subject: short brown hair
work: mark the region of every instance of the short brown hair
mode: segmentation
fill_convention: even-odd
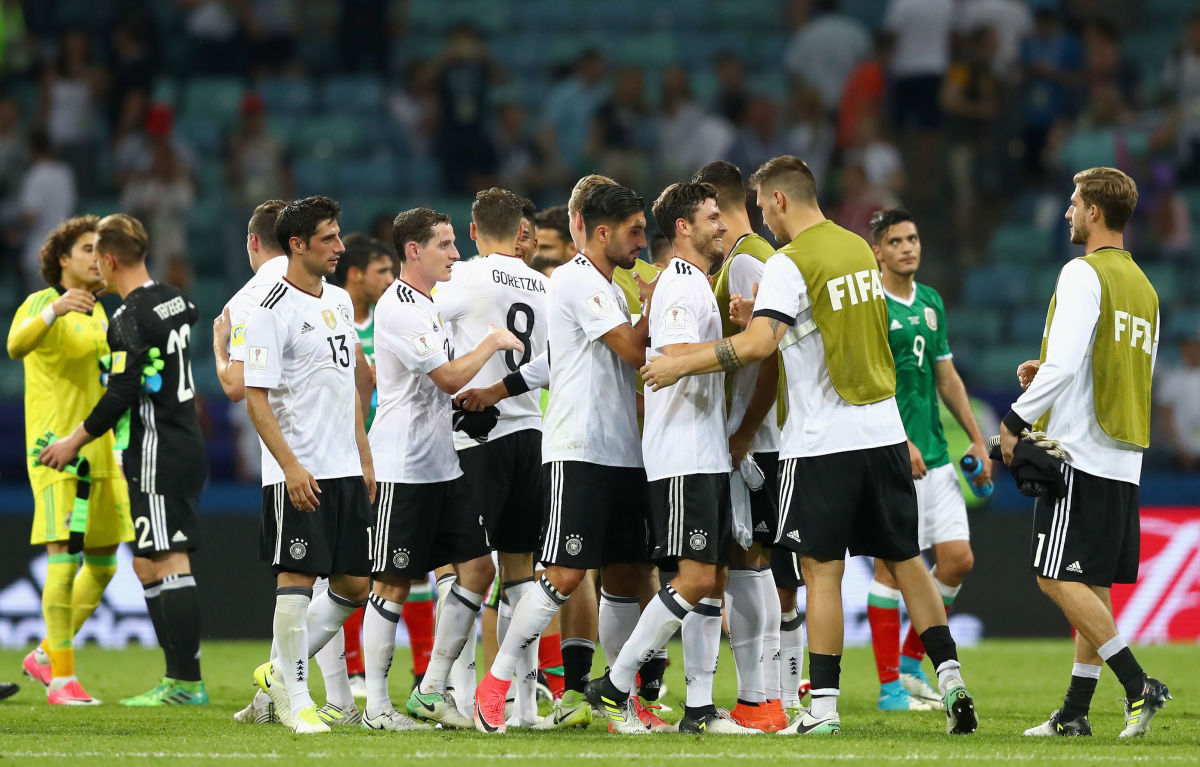
[[[764,189],[783,191],[802,202],[815,203],[817,199],[817,191],[815,178],[806,163],[793,155],[782,155],[766,162],[751,176],[750,183],[751,188],[760,191]]]
[[[691,180],[695,182],[704,182],[712,185],[717,190],[717,202],[722,211],[744,209],[746,201],[746,191],[743,176],[739,167],[728,161],[720,160],[708,164],[699,169]]]
[[[1118,232],[1122,231],[1134,212],[1138,198],[1137,186],[1133,179],[1119,169],[1108,167],[1093,167],[1074,174],[1073,182],[1079,186],[1080,195],[1085,205],[1096,205],[1103,215],[1106,227],[1110,230]]]
[[[571,238],[569,224],[569,218],[566,205],[557,205],[543,210],[537,213],[534,220],[535,228],[551,230],[558,232],[564,242],[568,242]]]
[[[672,184],[665,189],[653,204],[652,212],[660,232],[673,244],[677,235],[676,223],[681,218],[693,223],[696,210],[708,199],[717,200],[717,190],[712,184],[701,182],[682,182]]]
[[[392,237],[398,260],[402,263],[406,261],[406,255],[405,248],[408,242],[425,243],[433,236],[433,229],[438,224],[451,224],[451,218],[448,214],[425,207],[420,207],[400,212],[393,221]]]
[[[123,213],[117,213],[105,217],[99,221],[97,226],[98,238],[96,246],[96,253],[112,253],[120,263],[127,266],[136,264],[145,260],[148,242],[148,235],[143,225],[138,219]]]
[[[521,222],[526,205],[531,205],[528,200],[508,190],[496,187],[478,191],[471,208],[471,215],[478,234],[486,238],[515,240],[520,232]]]
[[[590,174],[579,179],[573,188],[567,206],[568,215],[571,216],[582,211],[583,205],[588,195],[597,187],[608,185],[617,186],[617,182],[609,177],[596,174]]]
[[[96,232],[100,219],[94,215],[84,215],[65,220],[53,229],[48,235],[41,248],[39,255],[40,276],[51,286],[61,283],[62,275],[61,257],[70,253],[75,243],[83,234]]]
[[[283,254],[283,249],[276,238],[275,225],[280,214],[288,203],[282,200],[270,200],[260,203],[254,210],[247,225],[247,232],[256,236],[265,247]]]

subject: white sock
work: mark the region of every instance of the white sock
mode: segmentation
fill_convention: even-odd
[[[686,704],[689,709],[713,705],[712,690],[718,658],[721,630],[721,600],[706,597],[682,620],[682,633],[686,686]]]
[[[375,594],[371,594],[368,605],[364,612],[362,647],[367,695],[366,704],[366,714],[373,717],[393,708],[388,691],[388,679],[394,655],[397,629],[403,607],[402,603],[388,601]]]
[[[355,702],[350,688],[345,656],[345,644],[344,631],[340,629],[314,656],[321,670],[325,683],[326,703],[345,709]]]
[[[765,695],[768,700],[777,700],[781,698],[780,675],[780,634],[781,608],[778,591],[771,571],[769,567],[759,571],[759,584],[764,612],[764,623],[762,663]]]
[[[469,591],[455,582],[436,622],[433,649],[427,671],[421,682],[420,689],[422,693],[444,693],[451,667],[460,654],[475,624],[475,620],[485,595]]]
[[[473,716],[474,697],[477,685],[476,662],[478,634],[478,628],[474,619],[470,623],[462,649],[452,664],[448,679],[447,686],[454,689],[456,706],[463,715],[469,718]]]
[[[307,625],[309,657],[313,656],[341,630],[343,624],[356,609],[361,605],[338,595],[331,590],[327,590],[321,594],[314,596],[308,608]]]
[[[634,690],[637,673],[643,663],[653,656],[654,652],[662,648],[681,626],[684,617],[695,608],[674,590],[673,586],[667,585],[652,599],[643,612],[634,630],[610,669],[610,680],[619,691],[627,693]]]
[[[836,688],[818,690],[814,690],[810,710],[811,715],[817,719],[837,711],[837,699],[840,694],[840,690]]]
[[[794,609],[783,615],[780,626],[781,644],[780,676],[781,682],[781,698],[785,706],[799,702],[799,687],[802,676],[804,653],[803,620],[798,616],[798,611]]]
[[[734,658],[738,684],[738,699],[758,703],[766,700],[763,672],[763,638],[767,622],[762,603],[762,593],[758,571],[730,569],[725,601],[727,608],[730,642]]]
[[[537,700],[538,642],[530,642],[520,657],[514,671],[516,702],[514,713],[519,723],[530,726],[538,720]],[[531,577],[520,581],[505,583],[503,589],[509,605],[515,604],[538,587]],[[502,601],[501,608],[509,607]],[[511,624],[511,607],[509,616]]]
[[[543,575],[514,607],[509,629],[493,663],[490,673],[499,680],[508,681],[512,679],[523,654],[522,645],[528,644],[536,646],[536,640],[549,624],[567,598],[553,587]]]
[[[620,654],[622,648],[628,640],[640,618],[641,611],[638,596],[615,596],[601,588],[598,613],[598,633],[599,643],[608,664],[612,665]]]
[[[960,670],[960,663],[956,660],[946,660],[936,669],[938,680],[939,692],[944,694],[947,690],[957,686],[964,686]]]
[[[283,677],[290,701],[291,710],[294,714],[314,705],[308,686],[308,673],[309,659],[307,629],[307,615],[311,599],[311,589],[300,587],[279,587],[277,591],[276,605],[273,620],[273,633],[279,652],[277,667]]]
[[[511,621],[513,610],[513,606],[517,600],[513,599],[507,595],[500,600],[496,608],[497,616],[496,630],[497,644],[502,644],[507,633]]]

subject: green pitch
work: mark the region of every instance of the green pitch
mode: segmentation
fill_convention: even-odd
[[[587,730],[558,733],[513,732],[500,737],[470,732],[377,733],[351,728],[320,736],[296,736],[279,726],[237,725],[230,717],[251,699],[250,674],[269,649],[266,642],[208,642],[203,647],[203,667],[212,704],[202,708],[127,709],[114,702],[154,686],[162,671],[158,650],[109,651],[88,647],[78,652],[77,671],[89,692],[106,702],[97,708],[49,708],[38,685],[23,679],[19,695],[0,703],[0,756],[5,764],[86,764],[149,763],[177,765],[350,765],[427,763],[433,767],[482,763],[553,767],[622,764],[666,765],[715,764],[773,765],[827,760],[838,764],[955,763],[987,764],[1004,760],[1022,764],[1117,765],[1129,763],[1170,764],[1200,762],[1200,646],[1139,647],[1141,663],[1169,684],[1176,699],[1158,716],[1148,737],[1128,743],[1116,740],[1122,721],[1119,686],[1106,669],[1096,694],[1091,718],[1097,736],[1090,739],[1033,739],[1020,736],[1025,728],[1041,722],[1060,704],[1070,670],[1070,642],[992,641],[961,651],[965,675],[980,712],[980,731],[972,736],[945,736],[943,714],[922,712],[883,714],[873,709],[878,689],[869,648],[852,648],[843,661],[840,738],[811,738],[651,735],[633,738],[609,735],[601,722]],[[681,647],[672,645],[666,703],[675,709],[663,717],[673,721],[681,717],[684,688]],[[717,679],[717,705],[732,707],[736,693],[732,659],[724,647]],[[401,707],[411,681],[407,653],[398,652],[393,668],[392,699]],[[0,679],[18,679],[22,652],[0,651]],[[321,678],[314,662],[314,698],[323,701]]]

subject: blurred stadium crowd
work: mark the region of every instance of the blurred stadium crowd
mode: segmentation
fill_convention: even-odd
[[[47,230],[71,213],[129,212],[147,222],[154,275],[183,287],[210,319],[246,278],[245,221],[258,201],[323,193],[341,200],[344,230],[387,231],[396,211],[420,204],[446,210],[464,227],[474,191],[494,184],[515,189],[544,206],[561,204],[578,176],[597,171],[632,186],[647,198],[712,159],[731,159],[747,173],[776,154],[797,154],[815,170],[826,215],[865,236],[872,211],[900,203],[915,213],[925,246],[921,278],[946,296],[954,353],[973,391],[1013,389],[1015,363],[1036,356],[1048,298],[1069,246],[1063,217],[1074,171],[1092,165],[1118,166],[1136,178],[1142,195],[1126,241],[1161,295],[1163,315],[1154,464],[1195,470],[1200,460],[1200,238],[1191,231],[1200,219],[1200,2],[1141,0],[1135,13],[1121,0],[370,0],[0,0],[0,308],[7,317],[36,282],[36,255]],[[0,401],[20,407],[21,366],[0,365]],[[194,374],[201,391],[219,391],[209,359],[200,359]]]

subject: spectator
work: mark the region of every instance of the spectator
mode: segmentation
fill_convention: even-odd
[[[300,26],[298,4],[290,0],[250,0],[250,8],[247,18],[247,36],[250,42],[251,66],[256,76],[275,76],[293,72],[297,68],[296,43]]]
[[[111,129],[116,130],[127,95],[132,91],[151,92],[159,68],[154,44],[153,23],[144,9],[131,8],[124,13],[112,27],[108,37],[108,64],[110,84],[108,95],[108,123]]]
[[[1192,472],[1200,470],[1200,327],[1193,336],[1183,341],[1180,347],[1180,367],[1167,371],[1162,377],[1158,393],[1159,411],[1165,433],[1179,467]]]
[[[188,74],[239,75],[247,73],[249,66],[249,47],[245,42],[244,29],[243,3],[233,0],[175,0],[184,13],[184,30],[188,40]]]
[[[542,172],[543,164],[541,155],[528,133],[524,108],[519,102],[511,101],[496,106],[496,123],[493,142],[496,148],[498,164],[497,174],[500,185],[504,188],[516,190],[535,196],[542,185]]]
[[[1075,37],[1060,27],[1057,14],[1051,6],[1043,5],[1036,10],[1033,34],[1022,43],[1021,53],[1023,120],[1023,147],[1025,167],[1030,179],[1037,181],[1043,178],[1046,166],[1044,152],[1050,132],[1056,123],[1071,116],[1077,109],[1074,95],[1082,80],[1082,47]]]
[[[659,114],[656,121],[658,150],[657,157],[661,163],[660,176],[663,185],[685,177],[701,166],[724,157],[736,137],[732,125],[723,118],[707,111],[693,100],[686,70],[673,65],[662,72]]]
[[[341,0],[336,4],[341,10],[339,29],[340,47],[340,60],[349,71],[360,72],[385,72],[387,67],[388,41],[389,33],[388,0]],[[290,0],[283,1],[291,4]]]
[[[1146,161],[1154,153],[1173,146],[1176,127],[1172,121],[1155,127],[1145,123],[1132,121],[1132,112],[1122,98],[1118,83],[1113,80],[1100,80],[1091,83],[1089,105],[1075,125],[1063,131],[1065,137],[1058,156],[1060,168],[1099,166],[1118,167],[1129,171]]]
[[[1176,186],[1174,169],[1166,163],[1154,164],[1151,183],[1144,185],[1140,192],[1140,200],[1144,200],[1154,253],[1161,259],[1183,262],[1190,257],[1191,249],[1191,226],[1190,213],[1187,202]]]
[[[149,104],[145,92],[135,90],[126,94],[126,100],[118,126],[114,151],[115,178],[118,190],[123,189],[128,180],[136,174],[147,172],[152,164],[155,144],[168,143],[178,164],[189,173],[194,166],[194,152],[188,143],[173,131],[174,115],[172,109],[166,104]]]
[[[27,292],[43,288],[44,284],[39,275],[38,257],[42,244],[51,230],[74,212],[77,197],[74,174],[71,167],[54,156],[47,132],[40,127],[31,132],[29,142],[30,165],[21,181],[18,193],[18,207],[20,218],[20,228],[24,235],[24,246],[20,263],[20,267]]]
[[[89,192],[93,184],[96,147],[94,129],[98,122],[98,105],[104,85],[104,73],[94,62],[87,33],[82,28],[71,28],[62,36],[55,61],[44,68],[41,84],[41,117],[44,122],[51,145],[55,152],[72,167],[77,181]]]
[[[1169,57],[1164,68],[1163,89],[1181,113],[1181,121],[1178,154],[1182,180],[1194,183],[1200,180],[1200,10],[1189,18],[1182,43]]]
[[[951,26],[954,9],[952,0],[890,0],[885,18],[885,29],[894,35],[895,45],[891,59],[893,122],[896,128],[906,132],[914,128],[925,131],[937,128],[940,122],[939,100],[942,81],[948,68]]]
[[[643,188],[648,180],[646,169],[646,151],[651,146],[646,131],[649,115],[644,96],[644,83],[641,68],[628,67],[619,73],[609,98],[596,109],[585,155],[602,175],[606,175],[634,188]]]
[[[869,186],[898,195],[905,187],[906,180],[904,172],[903,158],[898,148],[882,132],[879,119],[864,114],[859,123],[856,139],[850,153],[856,163],[861,166]]]
[[[1120,33],[1116,24],[1101,19],[1087,24],[1083,35],[1084,49],[1085,86],[1089,88],[1098,84],[1113,84],[1118,90],[1118,94],[1122,102],[1135,108],[1142,104],[1140,74],[1138,66],[1123,55],[1120,46]]]
[[[21,129],[18,108],[15,100],[7,94],[0,94],[0,202],[9,200],[16,192],[26,165],[27,157],[26,141]]]
[[[540,120],[539,141],[543,149],[558,165],[561,171],[570,175],[583,152],[588,139],[595,111],[608,95],[604,78],[606,65],[602,54],[598,50],[592,49],[583,53],[577,61],[571,74],[550,88],[546,95]]]
[[[460,24],[449,32],[446,49],[438,64],[434,80],[439,104],[439,122],[434,141],[434,150],[439,159],[447,191],[465,193],[491,185],[497,166],[495,149],[485,129],[485,121],[489,112],[491,87],[500,75],[476,29],[468,24]]]
[[[819,91],[801,82],[792,85],[792,96],[787,100],[791,109],[790,124],[785,136],[786,152],[805,159],[820,188],[825,178],[836,141],[835,129],[832,121],[825,112]]]
[[[745,84],[745,76],[742,58],[730,51],[720,51],[714,61],[714,75],[717,85],[717,91],[714,104],[715,112],[730,124],[735,124],[741,119],[750,97]]]
[[[765,97],[760,95],[752,97],[742,121],[738,128],[736,138],[729,151],[730,161],[741,168],[757,168],[770,159],[786,153],[787,144],[780,132],[778,123],[777,104]]]
[[[860,158],[852,152],[848,156],[846,165],[842,174],[842,200],[833,219],[841,226],[869,240],[871,236],[869,222],[874,213],[881,209],[899,206],[899,200],[886,190],[877,187],[871,184]]]
[[[839,104],[837,120],[837,149],[847,149],[855,140],[861,117],[867,115],[882,120],[886,85],[887,71],[894,46],[894,36],[885,32],[876,36],[871,56],[860,63],[847,79]]]
[[[872,52],[871,35],[861,22],[850,16],[835,10],[837,4],[831,0],[819,0],[817,15],[798,28],[789,44],[784,57],[785,68],[793,76],[818,89],[825,109],[830,112],[836,109],[846,80],[859,63]]]
[[[251,209],[265,199],[292,199],[294,190],[287,145],[280,138],[268,131],[265,116],[265,103],[258,93],[248,93],[243,98],[241,108],[241,121],[236,129],[229,146],[226,169],[227,179],[238,203],[246,209]]]
[[[387,108],[393,120],[405,134],[415,155],[424,156],[432,154],[433,138],[437,131],[439,108],[438,95],[435,83],[437,72],[435,63],[419,58],[408,65],[402,87],[393,91],[388,98]]]
[[[194,202],[194,188],[186,170],[178,160],[169,142],[160,139],[152,145],[152,157],[149,169],[132,177],[125,187],[120,199],[121,208],[143,222],[149,236],[150,259],[148,265],[155,279],[173,284],[186,292],[192,267],[188,260],[186,240],[188,218]]]
[[[1033,22],[1026,0],[964,0],[960,4],[955,21],[957,30],[967,37],[980,27],[988,27],[994,34],[994,50],[988,63],[994,75],[1001,80],[1011,83],[1019,76],[1018,62],[1022,43],[1033,31]],[[968,42],[965,54],[970,54],[971,50]]]

